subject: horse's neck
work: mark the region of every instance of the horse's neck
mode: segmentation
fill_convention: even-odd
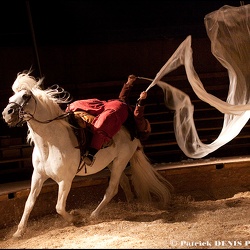
[[[35,142],[33,143],[44,141],[46,144],[46,142],[50,142],[51,140],[60,136],[64,136],[65,134],[66,127],[63,125],[62,120],[57,120],[51,121],[63,113],[63,111],[53,103],[48,101],[47,105],[46,102],[42,101],[38,98],[37,103],[33,111],[33,118],[32,118],[27,122],[31,135],[31,139]]]
[[[58,120],[59,121],[54,121],[44,124],[45,123],[40,123],[36,121],[29,121],[28,124],[30,137],[32,141],[33,141],[35,145],[57,145],[57,147],[64,147],[72,142],[75,143],[75,140],[74,135],[70,128],[62,121]]]

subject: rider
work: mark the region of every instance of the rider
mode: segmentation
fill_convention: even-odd
[[[128,95],[130,91],[133,86],[133,82],[137,79],[134,75],[129,75],[127,83],[125,83],[119,95],[119,99],[104,101],[95,98],[91,99],[79,100],[72,103],[67,107],[66,111],[74,111],[83,110],[87,112],[95,117],[91,124],[92,135],[93,134],[89,149],[87,151],[83,159],[87,165],[92,165],[94,161],[94,156],[103,145],[108,144],[112,142],[112,138],[120,129],[130,115],[132,108],[128,103]],[[144,109],[143,103],[148,94],[144,90],[141,94],[134,111],[134,119],[138,132],[138,136],[141,140],[147,138],[151,130],[149,122],[145,119],[143,115]]]
[[[149,136],[151,132],[151,127],[149,121],[144,117],[145,101],[146,97],[147,99],[147,93],[146,91],[142,91],[138,100],[137,101],[134,111],[133,111],[136,128],[137,132],[136,137],[138,137],[141,141],[145,141]],[[128,81],[124,84],[122,89],[119,95],[119,99],[129,105],[129,95],[134,83],[137,78],[135,75],[129,75],[128,77]],[[132,109],[132,107],[129,108]]]
[[[92,122],[90,127],[93,135],[91,141],[89,150],[86,157],[84,159],[87,165],[92,165],[93,158],[99,149],[101,149],[104,144],[109,142],[112,138],[119,130],[122,125],[126,120],[128,116],[128,106],[124,103],[118,100],[114,100],[104,101],[94,98],[92,99],[79,100],[72,103],[67,107],[66,111],[76,111],[83,110],[91,115],[95,116]]]

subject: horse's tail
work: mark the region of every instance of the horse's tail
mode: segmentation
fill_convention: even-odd
[[[142,147],[139,147],[135,152],[130,161],[131,169],[131,181],[138,199],[144,202],[152,202],[152,194],[156,196],[160,202],[165,206],[169,204],[171,199],[171,194],[173,190],[173,186],[160,174],[157,171],[151,164],[149,160],[145,154]]]

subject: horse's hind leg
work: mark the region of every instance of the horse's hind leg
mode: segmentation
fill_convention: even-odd
[[[131,192],[131,187],[129,179],[125,173],[123,172],[120,179],[120,185],[122,188],[125,194],[127,201],[128,202],[132,202],[134,199],[134,195],[132,191]]]
[[[40,192],[44,182],[47,178],[48,177],[43,177],[34,170],[34,171],[32,175],[31,185],[31,189],[25,205],[24,211],[21,219],[19,223],[17,231],[13,234],[13,237],[17,238],[21,237],[24,233],[26,228],[28,219],[33,208],[37,198]]]
[[[123,171],[126,166],[126,164],[122,163],[118,163],[118,161],[116,160],[114,160],[112,167],[108,167],[111,169],[111,174],[109,184],[104,196],[101,202],[93,212],[91,213],[90,218],[92,219],[97,218],[102,209],[107,205],[114,196],[118,193],[118,189],[121,176]],[[123,166],[122,168],[120,167]]]

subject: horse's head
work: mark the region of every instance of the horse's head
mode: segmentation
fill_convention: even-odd
[[[68,104],[71,100],[70,94],[62,88],[57,85],[54,85],[44,91],[40,86],[42,84],[43,78],[37,79],[29,75],[30,72],[27,73],[19,73],[15,81],[12,86],[12,90],[13,90],[15,94],[9,98],[9,103],[3,111],[2,114],[3,118],[7,124],[11,127],[17,126],[21,126],[27,121],[33,120],[37,122],[44,123],[48,123],[54,120],[62,119],[67,116],[58,104]]]
[[[11,127],[18,126],[20,126],[29,119],[30,119],[30,115],[29,114],[35,110],[32,111],[32,107],[29,104],[32,98],[34,100],[32,97],[32,92],[28,90],[21,90],[9,98],[9,102],[7,106],[4,109],[2,113],[3,118],[7,124]]]

